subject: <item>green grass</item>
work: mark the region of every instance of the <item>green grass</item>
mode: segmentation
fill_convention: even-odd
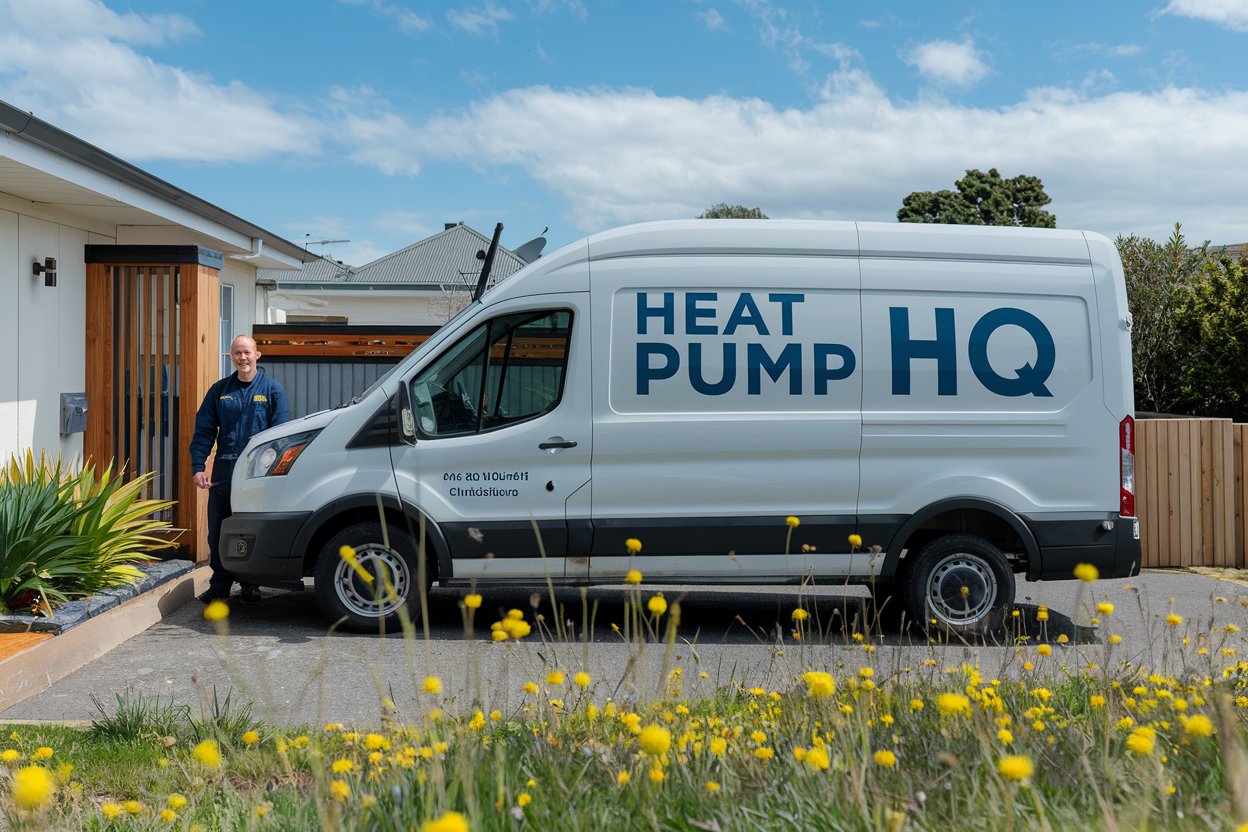
[[[1023,639],[992,669],[948,663],[959,648],[920,645],[906,662],[872,652],[872,637],[823,633],[812,621],[784,646],[790,674],[773,688],[709,687],[676,657],[679,599],[661,616],[647,612],[648,590],[631,592],[619,630],[632,656],[622,679],[574,680],[589,667],[590,644],[533,620],[529,638],[542,644],[515,661],[533,673],[521,703],[505,714],[476,708],[473,678],[453,692],[416,673],[418,643],[410,626],[412,687],[422,692],[417,712],[401,714],[378,693],[385,717],[379,724],[280,728],[255,721],[248,703],[205,691],[200,711],[132,693],[105,707],[88,731],[46,726],[0,728],[0,785],[0,806],[12,829],[303,829],[434,830],[447,812],[461,812],[472,830],[894,830],[1233,829],[1248,819],[1248,672],[1243,633],[1235,624],[1203,632],[1139,608],[1154,626],[1149,644],[1099,648],[1047,658]],[[17,773],[32,763],[57,773],[55,786],[38,808],[18,807]],[[1011,780],[999,766],[1008,755],[1024,757],[1035,769],[1030,778]],[[470,663],[485,651],[513,651],[514,639],[469,644]],[[217,742],[223,764],[209,768],[194,752],[203,741]],[[109,819],[104,808],[138,800],[138,814]],[[188,800],[170,819],[159,816],[175,792]],[[836,691],[820,690],[809,670],[832,674]],[[1246,613],[1223,598],[1225,620]],[[877,752],[893,754],[895,765],[881,765]],[[1112,619],[1092,625],[1112,633]]]

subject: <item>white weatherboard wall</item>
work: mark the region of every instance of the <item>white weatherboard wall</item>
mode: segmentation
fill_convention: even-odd
[[[0,278],[3,282],[0,305],[0,416],[0,461],[28,447],[73,459],[82,456],[82,433],[60,436],[60,393],[82,393],[85,388],[85,268],[82,251],[87,242],[112,241],[73,225],[0,208]],[[33,276],[31,264],[51,256],[57,260],[57,286],[47,287],[43,276]]]

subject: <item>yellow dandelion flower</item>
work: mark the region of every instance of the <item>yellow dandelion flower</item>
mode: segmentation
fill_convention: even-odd
[[[829,697],[834,694],[836,689],[835,679],[828,673],[823,671],[808,671],[801,676],[807,687],[808,695],[817,698]]]
[[[1034,764],[1029,757],[1021,755],[1008,755],[1000,759],[998,765],[998,771],[1005,779],[1016,782],[1022,782],[1028,780],[1034,773]]]
[[[719,756],[723,755],[726,751],[727,747],[727,740],[722,737],[716,737],[711,739],[708,745],[708,749],[712,755]]]
[[[546,678],[546,683],[551,686],[562,686],[565,680],[565,676],[563,672],[556,670],[549,673]]]
[[[938,710],[942,715],[947,716],[970,715],[971,711],[969,699],[963,695],[955,693],[943,693],[938,697],[936,702]]]
[[[643,575],[641,571],[636,569],[629,569],[624,576],[624,583],[632,585],[639,585],[643,579]]]
[[[178,816],[175,810],[165,808],[160,811],[159,817],[162,822],[171,823],[176,820]]]
[[[101,812],[106,818],[111,820],[120,816],[124,810],[122,806],[116,802],[106,801],[101,806]]]
[[[502,719],[502,712],[496,709],[490,712],[489,716],[490,720],[496,722]]]
[[[1090,698],[1090,705],[1094,708],[1101,708],[1105,706],[1106,702],[1105,697],[1098,695],[1092,695]]]
[[[192,756],[203,766],[210,769],[216,769],[220,767],[222,762],[219,748],[216,741],[210,739],[203,741],[196,745],[192,751]]]
[[[587,672],[581,671],[574,675],[573,681],[575,685],[583,689],[589,687],[592,681],[590,676]]]
[[[1052,647],[1047,644],[1039,644],[1037,650],[1038,654],[1042,656],[1052,656]]]
[[[272,807],[273,806],[268,802],[259,804],[254,807],[254,813],[257,818],[263,818],[268,814]]]
[[[425,677],[423,684],[423,688],[426,693],[433,694],[437,694],[441,693],[443,686],[441,679],[439,677],[430,675]]]
[[[788,516],[785,521],[787,526],[791,528],[799,527],[800,523],[800,519],[795,516]]]
[[[1095,565],[1087,563],[1079,563],[1074,570],[1074,576],[1081,581],[1089,583],[1096,581],[1099,576],[1099,571]]]
[[[861,667],[858,672],[860,677],[867,679],[872,678],[875,672],[873,668],[869,667]]]
[[[11,763],[18,761],[21,757],[20,752],[14,749],[4,749],[0,754],[0,762]]]
[[[260,735],[255,730],[244,732],[242,739],[243,744],[249,746],[258,744],[260,740]]]
[[[1037,615],[1037,620],[1043,622],[1049,620],[1049,612],[1047,607],[1042,605],[1038,608]]]
[[[707,781],[705,785],[705,790],[709,793],[713,794],[719,792],[721,787],[719,783],[715,781]]]
[[[180,810],[186,806],[189,800],[184,796],[178,793],[168,795],[167,802],[168,807],[176,811]]]
[[[625,771],[619,771],[616,777],[616,781],[617,785],[622,786],[628,785],[631,779],[629,772]]]
[[[911,699],[909,704],[912,711],[921,711],[924,707],[924,703],[922,699],[915,698]]]
[[[797,608],[792,611],[791,619],[799,622],[807,620],[809,614],[804,608]]]
[[[42,766],[31,765],[20,769],[14,774],[12,785],[12,799],[19,808],[33,810],[41,808],[51,800],[55,792],[55,778],[50,770]]]
[[[1114,605],[1109,602],[1101,602],[1096,605],[1096,610],[1099,615],[1108,616],[1113,614],[1114,610]]]
[[[848,536],[848,541],[852,547],[859,548],[863,546],[863,539],[859,534],[855,533]]]
[[[483,600],[482,596],[476,593],[472,593],[464,596],[464,603],[466,608],[475,610],[481,607]]]
[[[54,753],[53,749],[47,746],[43,746],[36,749],[31,758],[37,760],[51,758]]]
[[[885,768],[891,768],[895,766],[897,761],[895,753],[889,750],[879,750],[874,753],[873,757],[876,764]]]
[[[1166,617],[1166,624],[1172,626],[1180,626],[1183,622],[1183,617],[1173,612]]]
[[[1006,728],[1001,728],[997,735],[1000,742],[1006,745],[1010,744],[1014,741],[1014,737],[1011,731]]]
[[[662,768],[658,766],[654,766],[648,771],[648,776],[651,781],[657,783],[662,782],[666,779],[666,775]]]
[[[766,761],[774,758],[774,750],[768,747],[759,747],[754,752],[754,756],[759,759]]]
[[[657,616],[663,615],[667,609],[667,603],[661,592],[651,597],[648,602],[647,607],[650,612]]]
[[[1058,635],[1056,641],[1060,644],[1067,644],[1069,641],[1069,637],[1064,633]]]
[[[203,613],[204,619],[211,622],[216,622],[223,621],[229,617],[229,606],[224,602],[220,600],[214,600],[205,607]]]
[[[664,754],[669,750],[671,743],[671,732],[667,729],[657,725],[650,725],[643,728],[638,736],[638,744],[642,751],[651,756],[658,756]]]
[[[1122,640],[1121,635],[1115,634],[1111,634],[1107,639],[1108,643],[1112,645],[1117,645],[1121,644]]]
[[[331,770],[336,774],[340,774],[352,771],[354,768],[354,763],[351,759],[341,758],[340,759],[334,760],[331,766]]]
[[[526,792],[524,793],[520,793],[517,797],[517,805],[521,808],[528,806],[532,801],[532,796]]]
[[[421,827],[421,832],[469,832],[469,827],[467,818],[459,812],[449,811],[439,817],[425,822]]]
[[[122,809],[128,814],[133,815],[137,815],[141,813],[143,809],[142,804],[136,800],[128,800],[122,802]]]
[[[1184,729],[1187,734],[1198,737],[1208,737],[1213,735],[1214,731],[1214,727],[1211,720],[1207,715],[1199,714],[1186,719],[1184,723]]]
[[[334,779],[329,783],[330,796],[335,800],[341,802],[345,802],[350,798],[351,792],[349,784],[342,780],[338,779]]]
[[[1156,742],[1156,731],[1148,726],[1140,726],[1133,729],[1127,738],[1126,743],[1129,750],[1141,756],[1148,756],[1154,753]]]
[[[642,548],[642,544],[640,540],[635,538],[628,538],[625,542],[626,551],[631,554],[639,554]]]

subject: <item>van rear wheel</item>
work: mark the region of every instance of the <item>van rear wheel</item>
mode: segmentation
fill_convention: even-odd
[[[901,592],[906,609],[912,619],[931,630],[956,635],[983,635],[1001,626],[1005,607],[1013,602],[1015,591],[1013,572],[1001,551],[989,541],[973,535],[949,534],[930,541],[915,554],[913,562],[906,565],[901,582]]]
[[[387,630],[397,629],[400,623],[399,611],[406,606],[410,608],[418,603],[418,555],[415,540],[403,529],[387,526],[389,546],[385,544],[381,526],[377,521],[348,526],[331,537],[320,551],[314,574],[316,594],[323,613],[332,620],[343,620],[343,626],[354,631],[377,631],[383,624]],[[352,547],[359,570],[340,555],[343,545]]]

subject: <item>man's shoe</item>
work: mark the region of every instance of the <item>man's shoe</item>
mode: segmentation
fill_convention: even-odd
[[[262,599],[260,588],[254,585],[242,585],[240,593],[241,600],[248,603],[253,603],[260,602]]]
[[[210,589],[199,596],[197,600],[206,605],[216,601],[221,601],[228,602],[229,595],[228,591],[224,593],[214,589]]]

